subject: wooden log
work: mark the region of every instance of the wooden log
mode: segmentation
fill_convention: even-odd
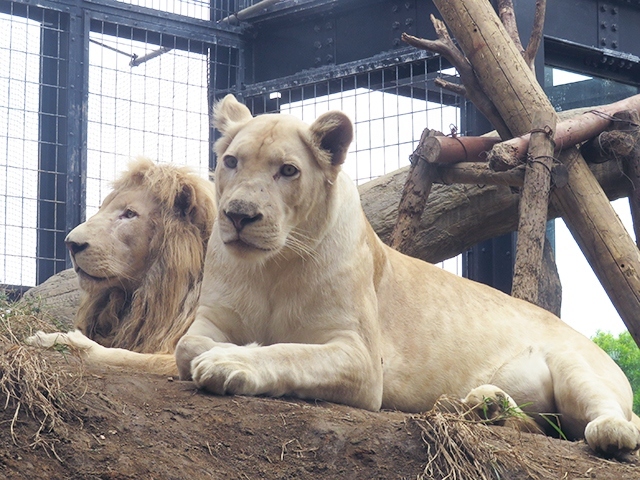
[[[562,287],[556,265],[553,249],[548,239],[545,236],[545,242],[543,250],[543,255],[541,271],[538,287],[538,296],[537,305],[547,310],[560,317],[561,313],[562,295]]]
[[[575,147],[562,152],[561,159],[567,168],[569,183],[561,189],[555,189],[552,195],[553,200],[563,213],[563,217],[573,235],[636,342],[640,344],[640,254],[603,192]],[[484,91],[493,102],[506,124],[514,135],[522,135],[530,128],[533,112],[540,111],[554,112],[551,104],[505,30],[488,0],[459,1],[433,0],[436,6],[474,69],[477,78]]]
[[[439,154],[440,150],[431,147],[440,145],[436,143],[431,145],[427,144],[427,140],[443,134],[434,130],[426,129],[422,133],[420,142],[411,157],[412,161],[400,201],[398,209],[398,216],[390,240],[390,246],[401,252],[405,253],[408,245],[412,242],[418,228],[423,211],[432,186],[435,167],[432,162],[433,158]]]
[[[490,169],[487,163],[464,162],[451,165],[438,165],[435,171],[433,182],[447,185],[456,184],[483,185],[499,185],[515,187],[522,187],[524,184],[524,166],[501,172],[496,172]]]
[[[629,110],[640,112],[640,94],[610,104],[591,108],[582,114],[558,123],[555,136],[556,148],[560,150],[574,146],[596,136],[610,127],[615,120],[615,113],[622,111]],[[487,156],[491,168],[497,171],[502,171],[516,166],[524,162],[531,134],[527,134],[508,140],[494,146]]]
[[[429,158],[425,158],[426,162],[441,164],[453,164],[463,162],[487,162],[487,154],[495,144],[501,141],[500,137],[495,136],[467,137],[432,136],[425,139],[424,149],[434,153]]]
[[[529,145],[529,153],[520,203],[519,214],[518,234],[511,295],[539,305],[538,294],[546,230],[547,214],[551,181],[551,171],[554,147],[553,134],[556,124],[556,117],[555,112],[541,111],[534,115],[531,138]]]

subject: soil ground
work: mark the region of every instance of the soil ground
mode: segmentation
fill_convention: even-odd
[[[43,352],[50,367],[63,370],[81,393],[66,416],[66,428],[57,428],[55,432],[43,432],[40,444],[34,448],[29,445],[39,425],[33,418],[19,413],[12,438],[10,427],[16,404],[0,410],[0,478],[15,479],[326,479],[419,479],[429,459],[427,452],[436,452],[439,446],[426,444],[420,429],[420,416],[391,411],[375,413],[335,404],[286,399],[213,396],[197,391],[192,383],[159,376],[136,374],[115,369],[85,369],[78,389],[78,361],[53,351]],[[613,480],[640,478],[640,465],[609,460],[592,455],[584,442],[570,442],[537,435],[520,433],[509,428],[474,426],[490,430],[492,451],[515,453],[536,468],[505,467],[496,478],[507,479],[547,478],[552,479],[575,479],[590,478]]]

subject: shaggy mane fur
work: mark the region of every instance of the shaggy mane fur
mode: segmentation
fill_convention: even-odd
[[[113,184],[114,192],[143,189],[151,193],[160,208],[157,217],[153,218],[155,233],[150,246],[151,256],[143,282],[134,291],[127,291],[120,287],[109,288],[95,294],[85,292],[77,315],[76,326],[88,337],[107,347],[117,347],[141,353],[173,353],[177,342],[193,321],[201,284],[204,258],[216,210],[212,185],[186,168],[172,165],[157,165],[146,159],[139,159]]]

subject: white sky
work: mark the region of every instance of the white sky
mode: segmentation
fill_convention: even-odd
[[[561,315],[562,319],[574,328],[589,337],[593,337],[598,330],[608,331],[617,335],[627,329],[596,277],[563,221],[559,218],[556,222],[556,262],[562,285],[562,308]],[[626,228],[634,239],[632,223],[628,199],[621,199],[613,202],[615,209]]]
[[[129,68],[127,57],[91,43],[89,109],[89,171],[88,215],[93,213],[108,191],[100,177],[112,180],[126,165],[126,159],[142,154],[169,162],[176,157],[201,169],[207,162],[206,68],[199,66],[205,63],[196,55],[173,51],[157,58],[140,67]],[[0,77],[0,176],[0,217],[4,216],[5,224],[0,226],[0,282],[28,285],[35,270],[35,215],[37,175],[37,110],[38,72],[28,70],[38,65],[39,27],[36,23],[13,16],[9,21],[10,29],[0,29],[0,63],[9,67]],[[459,125],[458,109],[386,93],[360,89],[329,96],[309,104],[295,103],[283,106],[283,110],[311,123],[320,114],[331,109],[340,109],[349,115],[355,123],[356,138],[350,149],[345,169],[358,184],[406,165],[423,129],[427,127],[449,132],[449,125]],[[625,327],[562,221],[556,221],[556,257],[563,288],[562,319],[587,336],[593,336],[598,329],[619,334]],[[186,74],[181,85],[202,86],[199,91],[189,90],[189,98],[172,86],[171,96],[162,96],[163,72],[168,72],[168,80]],[[111,38],[111,45],[121,50],[143,54],[157,47]],[[613,204],[628,230],[632,231],[628,202],[625,198]],[[576,82],[590,77],[554,71],[554,84]],[[452,258],[444,267],[459,274],[459,262]],[[130,81],[120,83],[125,76],[114,76],[116,70],[134,74]],[[92,38],[108,44],[110,39],[92,33]],[[99,70],[100,80],[94,76]]]

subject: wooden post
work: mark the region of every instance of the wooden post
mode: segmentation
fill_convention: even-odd
[[[554,148],[553,135],[556,124],[556,116],[554,112],[543,111],[534,114],[533,127],[530,140],[528,160],[525,175],[524,185],[520,200],[518,234],[512,289],[511,295],[539,305],[538,296],[538,288],[542,262],[545,237]]]
[[[565,221],[636,342],[640,345],[640,253],[617,216],[610,203],[577,150],[573,148],[564,151],[560,158],[568,169],[568,184],[563,188],[554,190],[552,197],[563,213]],[[494,104],[513,135],[522,135],[530,129],[533,112],[541,111],[554,112],[554,109],[487,0],[433,0],[436,6],[474,69],[476,76],[484,91]]]
[[[425,129],[422,134],[420,142],[411,157],[412,162],[402,194],[398,209],[398,214],[394,229],[391,235],[389,245],[400,252],[407,253],[408,245],[413,241],[419,226],[421,217],[425,207],[427,199],[430,193],[433,181],[433,174],[435,167],[430,160],[439,154],[441,150],[430,148],[426,143],[426,139],[443,134],[433,130]]]

